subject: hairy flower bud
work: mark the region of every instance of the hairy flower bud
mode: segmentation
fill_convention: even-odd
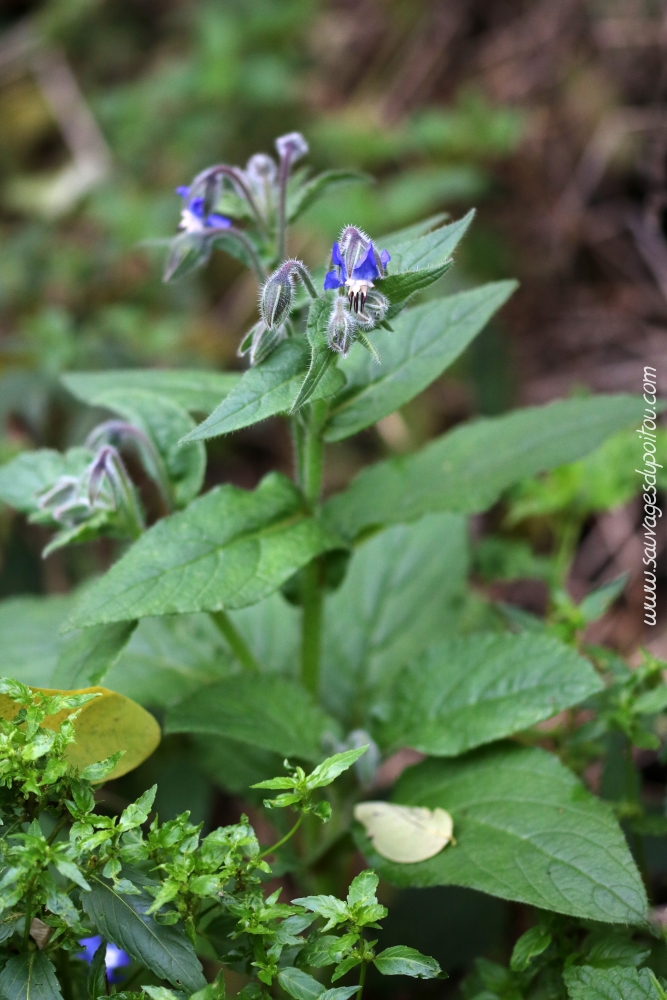
[[[333,304],[327,328],[327,340],[332,350],[346,356],[354,340],[356,322],[349,310],[345,299],[341,296],[337,296]]]
[[[290,164],[295,162],[307,154],[309,150],[308,143],[300,132],[292,132],[280,137],[275,140],[275,146],[282,160],[287,159]]]
[[[259,320],[244,337],[239,346],[237,353],[240,358],[248,354],[251,366],[257,366],[268,357],[282,341],[287,338],[287,329],[284,324],[272,329],[268,327],[263,320]]]
[[[375,289],[369,289],[364,301],[363,310],[357,315],[357,319],[360,325],[366,329],[371,329],[380,324],[385,317],[389,308],[390,303],[386,296]]]
[[[294,272],[290,262],[285,262],[267,279],[261,290],[259,307],[262,320],[268,328],[272,329],[284,323],[289,317],[294,298]]]

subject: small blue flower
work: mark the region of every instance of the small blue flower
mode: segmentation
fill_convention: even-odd
[[[325,275],[324,290],[336,289],[346,286],[351,308],[357,313],[363,310],[368,291],[376,280],[382,277],[391,258],[387,250],[383,250],[378,254],[369,237],[355,227],[349,226],[344,229],[339,242],[334,242],[331,256],[334,269]]]
[[[118,981],[120,977],[115,975],[116,970],[131,964],[131,958],[127,953],[112,943],[107,943],[105,958],[105,966],[108,977],[111,982]],[[99,935],[92,936],[80,939],[79,943],[83,946],[83,951],[77,955],[91,965],[95,954],[102,942],[102,937]]]
[[[217,213],[210,213],[204,219],[204,198],[200,196],[190,199],[191,189],[185,186],[180,186],[175,191],[186,203],[181,213],[181,220],[178,228],[187,233],[204,232],[215,229],[228,229],[232,224],[232,220]]]

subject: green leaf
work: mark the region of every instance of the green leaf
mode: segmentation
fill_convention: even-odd
[[[545,926],[537,924],[524,933],[516,942],[511,956],[510,965],[511,970],[515,972],[523,972],[528,968],[533,958],[542,954],[550,946],[552,939],[552,934]]]
[[[390,267],[391,273],[403,272],[440,265],[449,259],[473,220],[475,212],[471,210],[462,218],[454,222],[413,238],[405,239],[405,230],[401,240],[395,243],[392,237],[385,243],[392,257]]]
[[[441,212],[433,215],[419,222],[389,233],[380,237],[376,242],[377,246],[388,249],[391,254],[395,249],[401,245],[424,235],[438,227],[449,218],[449,213]]]
[[[324,991],[320,996],[320,1000],[347,1000],[360,990],[359,984],[353,986],[333,988]]]
[[[372,337],[382,360],[379,365],[357,345],[340,364],[348,385],[333,407],[325,431],[325,440],[331,441],[341,440],[375,423],[409,401],[443,373],[448,366],[460,355],[517,286],[513,281],[502,281],[429,302],[405,311],[394,323],[394,332],[377,330]]]
[[[78,633],[70,640],[60,653],[53,676],[53,686],[68,689],[79,688],[98,684],[117,661],[130,639],[136,626],[136,620],[105,625],[92,626]]]
[[[310,307],[307,324],[307,335],[311,350],[308,370],[292,406],[292,411],[297,410],[315,396],[316,390],[331,369],[332,364],[336,360],[336,356],[329,346],[327,337],[328,323],[332,305],[330,296],[316,300]],[[341,381],[340,385],[345,384]]]
[[[667,707],[667,685],[663,685],[645,692],[638,697],[634,703],[633,708],[634,712],[640,714],[655,714],[664,711]]]
[[[326,988],[311,976],[298,968],[289,967],[278,971],[278,981],[285,991],[297,1000],[317,1000]]]
[[[344,584],[325,599],[321,689],[323,701],[331,712],[355,726],[368,724],[360,715],[359,691],[373,692],[391,684],[399,669],[434,642],[456,633],[466,582],[468,563],[467,526],[464,517],[448,514],[430,515],[413,525],[394,527],[382,532],[359,546],[352,556]]]
[[[204,440],[251,425],[279,413],[288,412],[295,403],[308,366],[309,351],[307,342],[302,338],[290,338],[279,346],[264,363],[258,366],[248,369],[235,387],[205,421],[188,434],[186,441]],[[334,394],[344,383],[344,377],[335,368],[320,384],[315,395],[317,399]]]
[[[339,548],[339,543],[303,511],[300,494],[290,480],[277,473],[270,473],[252,493],[230,485],[215,488],[191,503],[188,509],[161,520],[147,531],[106,575],[85,591],[75,609],[69,625],[73,628],[158,615],[244,607],[267,597],[297,570],[327,548]]]
[[[602,970],[587,966],[567,968],[562,975],[567,987],[570,1000],[665,1000],[665,991],[661,988],[654,975],[649,969],[614,968]]]
[[[184,507],[200,492],[206,467],[206,456],[204,446],[195,442],[183,448],[181,439],[186,438],[195,426],[194,421],[180,405],[168,399],[140,389],[108,389],[98,394],[96,405],[105,407],[139,428],[152,440],[158,452],[173,492],[173,501],[177,507]],[[146,452],[145,464],[147,471],[158,483],[164,478],[154,466],[151,456]]]
[[[108,941],[112,941],[161,979],[165,979],[175,985],[181,985],[190,993],[206,987],[206,981],[192,945],[181,926],[160,924],[146,912],[154,900],[143,888],[138,895],[121,895],[110,883],[96,875],[90,875],[89,880],[93,889],[82,896],[83,908],[98,932]]]
[[[54,596],[47,597],[25,596],[0,601],[0,633],[2,637],[2,663],[0,667],[0,674],[15,678],[23,683],[35,686],[50,687],[55,666],[60,652],[66,641],[59,633],[59,628],[72,607],[72,596]]]
[[[401,945],[388,948],[376,955],[373,963],[382,975],[405,975],[415,978],[423,979],[446,978],[441,969],[438,962],[433,958],[422,954],[416,949]]]
[[[203,370],[129,369],[119,369],[100,372],[81,372],[67,373],[61,376],[61,381],[74,396],[90,405],[104,405],[105,396],[118,390],[137,389],[163,397],[191,412],[209,414],[232,391],[241,379],[241,374],[234,372],[219,372]]]
[[[404,668],[388,698],[386,722],[379,724],[377,737],[382,747],[396,749],[406,745],[435,756],[455,756],[482,744],[519,732],[584,700],[605,687],[590,663],[572,649],[553,638],[537,634],[523,633],[519,635],[476,634],[463,638],[445,641],[430,648]]]
[[[62,1000],[60,988],[52,961],[41,951],[32,951],[10,958],[0,974],[0,990],[3,1000]]]
[[[67,475],[78,477],[87,467],[94,455],[87,449],[78,447],[63,453],[48,449],[22,453],[0,468],[0,500],[23,513],[32,514],[38,510],[38,494],[52,486],[62,476]]]
[[[153,1000],[182,1000],[182,994],[180,998],[177,993],[164,987],[158,986],[145,985],[141,987],[148,995]],[[197,992],[199,993],[203,992],[203,990]]]
[[[377,902],[376,895],[377,887],[379,883],[379,879],[376,873],[369,869],[362,872],[354,878],[350,885],[347,897],[348,906],[352,907],[358,904],[365,905],[369,905]]]
[[[593,622],[600,618],[623,591],[628,580],[629,573],[623,573],[618,577],[598,587],[586,596],[579,605],[579,609],[587,623]]]
[[[320,197],[336,186],[356,182],[368,183],[373,179],[365,174],[349,169],[342,168],[324,171],[289,193],[287,201],[287,215],[288,221],[293,221],[301,215]]]
[[[414,864],[389,863],[374,852],[368,840],[357,832],[357,839],[368,862],[383,877],[397,886],[460,885],[568,915],[610,923],[640,923],[645,919],[647,903],[644,887],[622,833],[608,805],[590,795],[577,778],[552,755],[538,748],[499,746],[476,751],[456,761],[428,760],[405,772],[395,788],[394,799],[399,803],[446,809],[453,817],[456,843],[428,860]]]
[[[170,240],[169,251],[164,269],[163,280],[167,282],[185,277],[206,264],[210,257],[211,251],[211,241],[205,236],[199,233],[182,233]]]
[[[452,265],[453,261],[448,261],[435,267],[391,274],[375,282],[376,288],[388,297],[391,306],[385,319],[390,319],[399,313],[402,306],[419,291],[429,286],[440,278]]]
[[[108,987],[106,975],[106,960],[107,942],[103,939],[95,952],[88,971],[87,980],[88,995],[91,1000],[96,1000],[100,997],[106,996],[108,991]]]
[[[235,740],[278,753],[284,756],[295,756],[308,760],[318,760],[321,756],[321,739],[326,732],[336,734],[336,724],[321,711],[307,691],[298,683],[283,678],[267,676],[259,678],[245,674],[236,676],[202,689],[169,711],[166,720],[166,732],[207,733]]]
[[[368,749],[368,744],[359,748],[356,748],[333,755],[318,765],[308,777],[308,786],[312,789],[329,785],[342,773],[353,765]]]
[[[602,395],[555,402],[542,407],[525,408],[500,417],[483,419],[462,426],[430,443],[416,453],[383,461],[361,472],[345,492],[334,497],[323,507],[326,521],[348,538],[354,538],[363,530],[372,526],[410,521],[432,511],[447,510],[465,513],[476,513],[488,509],[510,485],[537,473],[578,459],[596,448],[608,437],[642,417],[644,404],[642,398],[625,395]]]

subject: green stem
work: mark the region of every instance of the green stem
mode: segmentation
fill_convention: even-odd
[[[228,643],[236,657],[244,668],[251,671],[259,672],[261,668],[258,662],[244,639],[230,619],[225,611],[210,612],[211,617]]]
[[[30,933],[30,928],[32,917],[33,882],[31,882],[26,893],[24,927],[22,944],[22,948],[25,952],[28,946]]]
[[[73,994],[71,970],[69,953],[61,948],[59,955],[59,961],[60,981],[62,989],[62,993],[64,1000],[73,1000]]]
[[[294,825],[286,835],[273,845],[262,852],[258,856],[259,860],[273,853],[278,849],[292,837],[302,824],[304,818],[303,813]]]
[[[321,559],[315,559],[302,570],[302,636],[301,659],[301,681],[304,687],[314,695],[318,694],[319,680],[320,644],[323,602],[323,591],[321,577]]]
[[[367,963],[363,962],[361,967],[359,989],[356,996],[357,1000],[361,1000],[363,992],[366,974],[367,967]]]

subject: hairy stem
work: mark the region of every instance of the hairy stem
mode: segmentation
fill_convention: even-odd
[[[219,232],[221,236],[229,236],[237,240],[244,248],[247,254],[259,283],[262,284],[266,279],[267,273],[261,261],[254,245],[245,232],[234,226],[230,226],[226,228],[220,228]]]
[[[260,672],[260,666],[246,642],[234,625],[225,611],[210,612],[211,617],[222,634],[226,639],[233,652],[243,667],[248,670],[255,672]]]
[[[302,814],[297,821],[284,837],[270,847],[261,852],[257,857],[261,859],[273,853],[287,842],[296,832],[302,824],[304,817]]]

